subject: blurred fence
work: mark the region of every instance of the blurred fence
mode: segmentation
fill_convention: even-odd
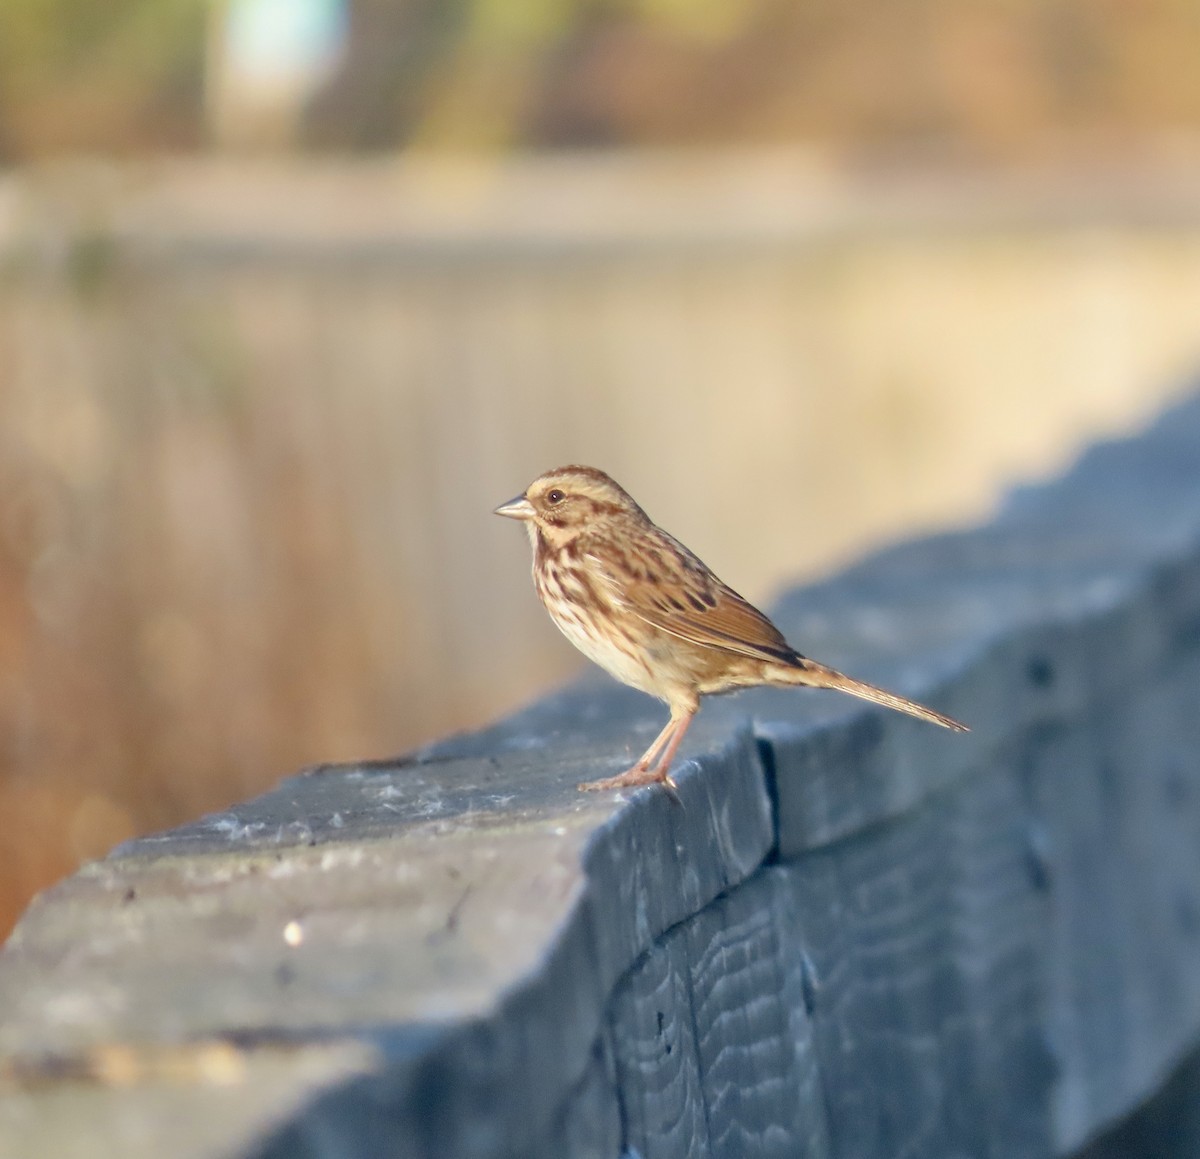
[[[843,559],[871,542],[979,514],[1005,480],[1049,468],[1086,436],[1123,426],[1160,405],[1200,350],[1200,174],[913,182],[878,176],[839,177],[793,154],[460,164],[176,165],[47,169],[10,176],[0,186],[0,809],[0,930],[33,889],[124,836],[223,804],[306,762],[383,754],[501,713],[578,664],[543,617],[530,588],[524,538],[489,512],[546,467],[573,460],[605,466],[659,519],[751,598]],[[777,531],[780,509],[804,536]]]

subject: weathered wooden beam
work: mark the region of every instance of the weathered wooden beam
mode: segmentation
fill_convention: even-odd
[[[678,805],[657,789],[624,798],[577,794],[575,783],[621,769],[662,724],[657,705],[594,677],[480,734],[449,739],[402,760],[313,769],[230,811],[125,846],[37,899],[0,955],[0,1156],[576,1156],[1051,1156],[1071,1154],[1160,1090],[1200,1039],[1200,399],[1176,409],[1140,438],[1094,448],[1063,481],[1019,493],[983,528],[897,546],[821,585],[790,593],[774,611],[791,639],[827,662],[930,701],[974,725],[964,738],[830,694],[760,691],[708,704],[684,747]]]

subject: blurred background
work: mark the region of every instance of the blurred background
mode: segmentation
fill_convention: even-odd
[[[545,468],[576,460],[602,466],[744,594],[758,600],[889,540],[982,518],[1010,483],[1057,470],[1090,438],[1134,428],[1187,386],[1200,359],[1200,5],[1164,0],[111,0],[5,0],[0,9],[0,936],[35,891],[120,840],[244,798],[306,763],[387,755],[507,712],[582,665],[537,606],[522,531],[489,513]]]

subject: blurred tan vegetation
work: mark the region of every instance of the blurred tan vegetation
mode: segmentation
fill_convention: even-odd
[[[523,536],[489,512],[546,467],[573,460],[603,465],[734,585],[756,600],[889,538],[982,516],[1008,481],[1055,468],[1084,439],[1140,421],[1186,383],[1200,348],[1200,7],[1163,0],[982,4],[807,0],[352,0],[341,65],[288,116],[256,124],[215,90],[223,5],[216,0],[5,0],[0,10],[0,313],[0,934],[35,890],[126,836],[225,805],[310,762],[387,754],[508,710],[580,666],[535,604]]]

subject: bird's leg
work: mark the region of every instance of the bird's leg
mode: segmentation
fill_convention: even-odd
[[[664,752],[654,772],[657,779],[661,781],[673,791],[677,788],[675,781],[669,776],[669,770],[675,755],[696,713],[696,707],[684,711],[679,717],[678,723]]]
[[[584,791],[601,791],[609,789],[654,783],[660,779],[656,772],[651,772],[650,767],[655,758],[670,739],[679,722],[678,718],[673,712],[666,725],[632,768],[619,775],[590,782],[581,783],[578,788]]]
[[[636,770],[644,771],[650,768],[658,755],[671,737],[678,724],[678,717],[672,712],[667,723],[633,767]]]
[[[681,740],[695,714],[695,709],[679,710],[673,709],[668,723],[633,767],[624,773],[608,778],[582,783],[577,787],[584,791],[599,791],[664,782],[673,789],[675,784],[668,775],[669,766]],[[666,751],[656,767],[650,768],[665,745]]]

